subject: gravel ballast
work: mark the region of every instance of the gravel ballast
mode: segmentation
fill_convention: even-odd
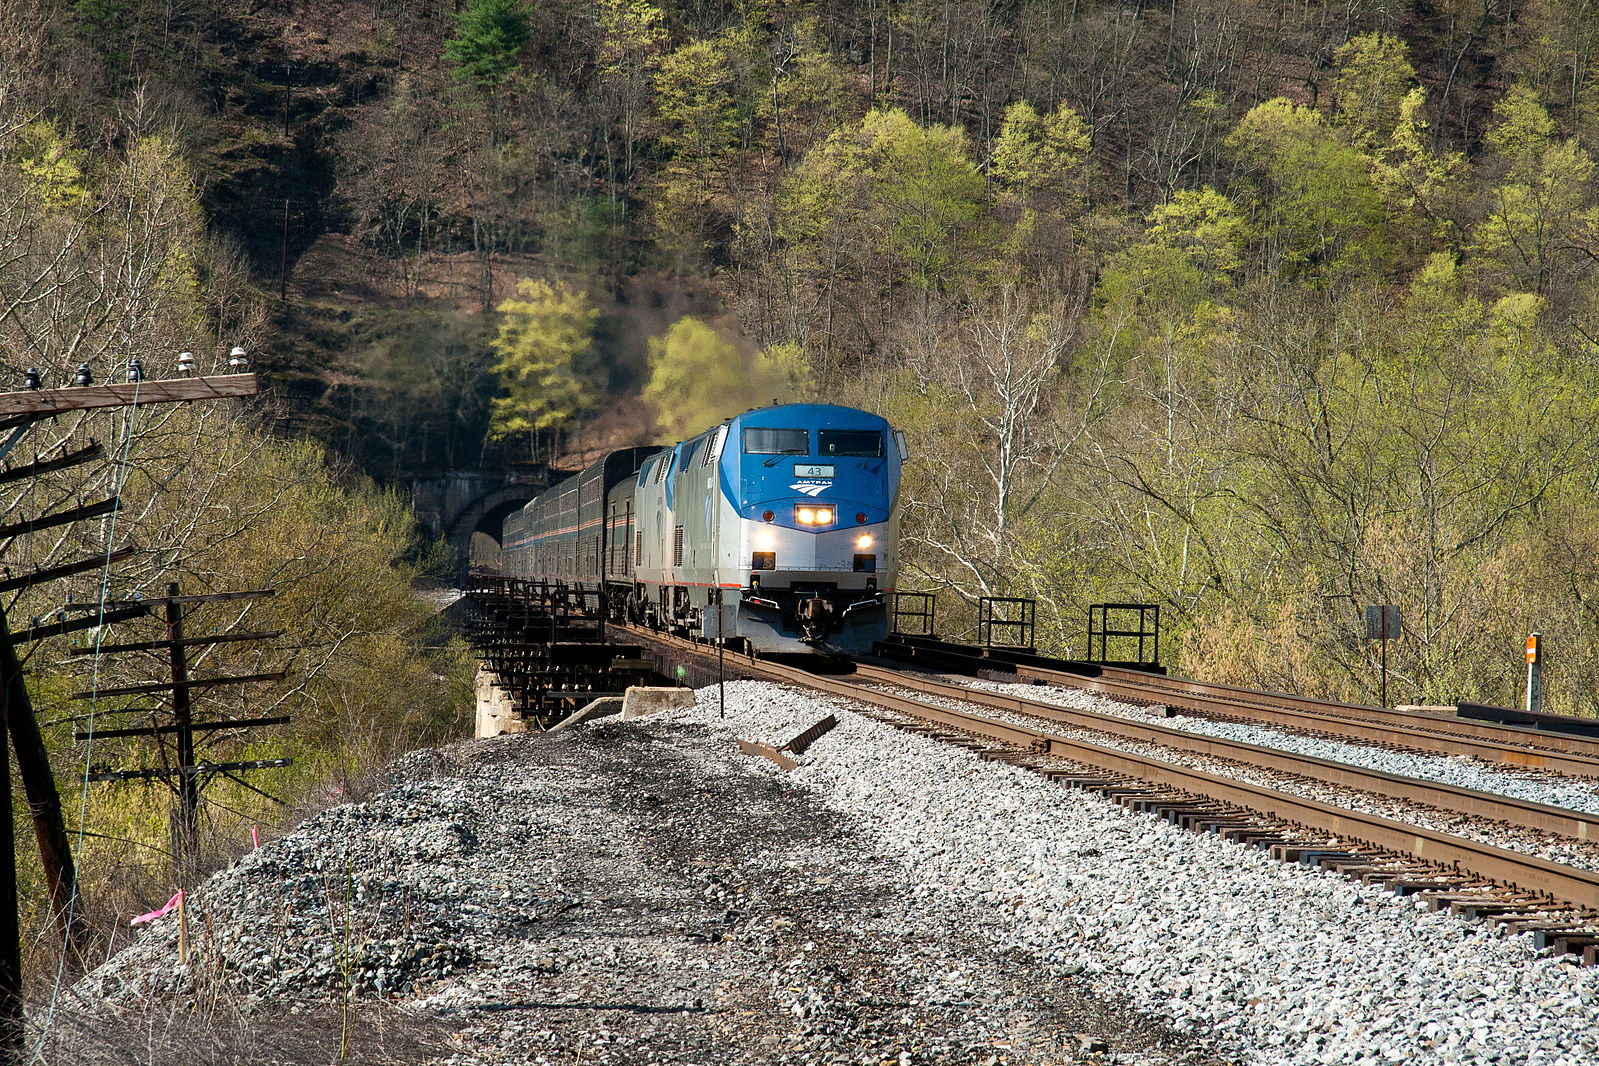
[[[393,784],[367,801],[329,809],[209,880],[190,897],[192,964],[177,966],[175,922],[165,918],[63,997],[42,1050],[50,1064],[142,1061],[103,1037],[129,1033],[165,1047],[191,1041],[197,1005],[231,1004],[228,1056],[202,1049],[158,1061],[284,1063],[319,1060],[276,1050],[304,1029],[330,1026],[333,1048],[349,1015],[403,1033],[402,1052],[384,1058],[357,1041],[359,1062],[861,1063],[1212,1063],[1208,1040],[1161,1025],[1019,942],[997,942],[981,928],[980,901],[961,903],[912,881],[898,855],[880,850],[868,823],[767,763],[741,754],[723,726],[690,714],[591,724],[556,734],[508,736],[406,757],[392,769]],[[729,696],[803,719],[815,703],[764,685],[732,688]]]
[[[174,967],[176,930],[165,920],[73,990],[68,1007],[80,1016],[135,1016],[143,1005],[228,993],[262,1016],[349,1003],[383,1004],[449,1030],[428,1062],[976,1062],[1519,1063],[1571,1066],[1599,1061],[1597,972],[1534,956],[1527,938],[1495,939],[1486,927],[1418,909],[1412,902],[1142,815],[859,714],[841,702],[752,681],[727,685],[727,719],[718,718],[715,689],[702,692],[700,707],[624,723],[611,720],[550,736],[510,736],[403,759],[392,787],[365,803],[332,809],[212,879],[194,898],[209,932],[193,967]],[[829,712],[840,720],[789,772],[734,748],[734,736],[780,744]],[[63,1045],[46,1062],[98,1061]]]
[[[1182,830],[1090,795],[1061,790],[1032,774],[849,714],[840,714],[840,727],[815,745],[793,777],[865,820],[879,851],[900,861],[917,892],[933,898],[978,899],[991,906],[984,925],[994,939],[1026,948],[1184,1029],[1207,1033],[1244,1061],[1263,1063],[1520,1063],[1568,1066],[1599,1060],[1599,974],[1562,961],[1535,957],[1528,938],[1496,939],[1485,927],[1417,908],[1416,903],[1315,870],[1276,863],[1258,851]],[[837,703],[796,694],[764,699],[729,685],[729,720],[749,738],[779,742]]]
[[[1093,730],[1052,723],[1047,727],[1050,734],[1145,756],[1352,810],[1376,815],[1587,870],[1599,870],[1599,842],[1509,825],[1502,821],[1420,804],[1236,761]],[[1452,783],[1437,767],[1420,766],[1410,753],[1338,744],[1318,745],[1317,738],[1261,729],[1248,734],[1209,733],[1258,745],[1409,776],[1408,771],[1432,771],[1419,779]],[[1178,731],[1207,732],[1144,709],[1069,690],[1046,690],[1045,702],[1132,720],[1148,718],[1164,726],[1176,721]],[[976,705],[952,697],[930,696],[889,686],[875,686],[941,706],[971,711],[987,718],[1033,727],[1041,721],[1037,716]],[[1420,761],[1446,764],[1459,779],[1480,780],[1484,769],[1466,757],[1452,759],[1421,757]],[[1020,687],[1018,694],[1038,698],[1037,688]],[[1198,726],[1229,726],[1201,719],[1187,721]],[[1529,773],[1530,788],[1538,789],[1537,775]],[[1514,780],[1517,774],[1494,775]]]
[[[1163,708],[1145,708],[1074,689],[1012,683],[974,682],[972,687],[1066,707],[1136,720],[1156,719],[1163,726],[1188,732],[1267,747],[1403,776],[1431,781],[1599,815],[1599,793],[1591,782],[1541,771],[1493,766],[1471,757],[1432,755],[1337,740],[1278,728],[1227,721],[1180,713],[1167,717]]]

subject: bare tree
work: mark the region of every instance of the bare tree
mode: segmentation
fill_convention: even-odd
[[[1041,306],[1023,289],[1007,284],[990,300],[975,306],[953,334],[941,337],[932,347],[909,354],[907,363],[912,393],[925,403],[917,412],[929,420],[913,433],[916,453],[906,498],[906,542],[924,573],[941,575],[964,599],[1022,589],[1037,593],[1049,585],[1041,575],[1060,566],[1062,537],[1058,474],[1076,459],[1086,431],[1104,414],[1099,401],[1110,367],[1104,359],[1068,371],[1064,358],[1072,347],[1081,308],[1063,299]]]

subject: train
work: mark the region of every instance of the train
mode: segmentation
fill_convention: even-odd
[[[559,585],[586,596],[596,593],[608,617],[772,655],[851,655],[863,653],[886,634],[898,567],[900,475],[907,454],[905,435],[875,413],[838,405],[805,403],[755,408],[669,447],[628,448],[610,452],[505,519],[500,566],[511,576]]]

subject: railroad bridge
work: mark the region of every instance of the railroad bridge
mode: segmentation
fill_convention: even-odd
[[[457,470],[411,479],[412,508],[420,523],[434,535],[445,537],[453,566],[463,572],[469,563],[496,565],[503,519],[550,486],[549,468],[541,466],[503,471]]]

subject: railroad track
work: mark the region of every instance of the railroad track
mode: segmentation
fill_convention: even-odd
[[[1430,905],[1535,934],[1539,943],[1599,965],[1599,872],[1572,867],[1436,830],[1341,807],[1053,732],[1050,725],[1097,730],[1323,780],[1336,772],[1345,786],[1591,841],[1599,834],[1599,817],[1431,782],[1415,781],[1255,746],[1188,734],[1162,726],[1074,710],[861,665],[848,678],[818,674],[802,668],[738,655],[727,658],[730,673],[809,689],[890,712],[892,724],[970,747],[982,757],[1012,763],[1072,786],[1094,790],[1128,806],[1155,813],[1183,825],[1268,849],[1278,858],[1319,866],[1407,893],[1426,892]],[[677,654],[714,659],[716,654],[703,644],[632,627],[620,627],[632,638],[665,646]],[[949,698],[1004,712],[1003,718],[918,697]],[[916,689],[915,696],[878,687],[874,684]]]
[[[1599,815],[1420,779],[1392,775],[1380,771],[1248,743],[1189,732],[1152,721],[1139,721],[940,681],[869,665],[858,665],[852,677],[864,682],[896,686],[947,700],[957,700],[1076,729],[1090,730],[1116,737],[1289,774],[1322,784],[1344,787],[1453,812],[1502,821],[1521,828],[1553,833],[1586,841],[1599,841]]]
[[[904,638],[884,646],[883,654],[897,661],[935,668],[942,661],[1014,675],[1016,682],[1040,682],[1145,704],[1161,704],[1208,717],[1273,725],[1308,733],[1447,756],[1464,755],[1523,768],[1541,769],[1589,779],[1599,779],[1599,739],[1465,719],[1442,719],[1419,713],[1337,703],[1283,693],[1272,693],[1112,667],[1097,667],[1093,677],[1028,661],[1037,657],[1002,653],[973,657],[940,642]]]

